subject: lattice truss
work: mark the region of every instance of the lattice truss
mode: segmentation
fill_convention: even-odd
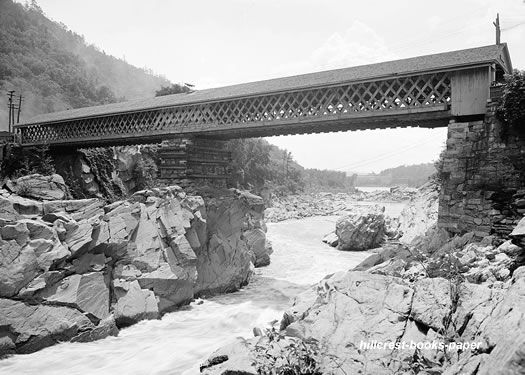
[[[178,106],[160,109],[74,120],[60,123],[36,125],[20,128],[21,144],[46,143],[59,143],[86,138],[117,139],[121,136],[140,136],[141,133],[158,134],[178,132],[182,133],[210,129],[228,129],[228,126],[266,122],[277,125],[279,121],[290,123],[293,119],[316,118],[328,120],[332,117],[342,118],[380,111],[387,113],[405,109],[436,106],[451,103],[451,85],[449,73],[436,73],[376,81],[308,89],[258,96]]]

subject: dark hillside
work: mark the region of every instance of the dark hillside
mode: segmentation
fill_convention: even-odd
[[[0,91],[16,90],[17,94],[22,93],[25,99],[22,108],[22,120],[41,113],[114,102],[119,100],[153,96],[156,90],[170,82],[164,78],[154,75],[147,71],[132,66],[121,60],[106,54],[95,47],[87,45],[82,36],[75,33],[62,24],[53,21],[47,18],[35,1],[25,6],[9,0],[0,0]],[[7,102],[4,94],[0,100],[0,130],[7,128]]]

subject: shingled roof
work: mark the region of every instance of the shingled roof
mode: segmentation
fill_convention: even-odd
[[[499,45],[493,45],[391,61],[379,63],[280,78],[196,91],[191,93],[170,95],[129,101],[105,105],[81,108],[40,115],[16,126],[24,126],[36,124],[54,123],[84,118],[98,117],[130,112],[134,112],[183,105],[217,101],[266,94],[361,81],[421,73],[463,69],[471,67],[495,64],[504,71],[508,73],[512,71],[512,67],[507,47],[504,42]]]

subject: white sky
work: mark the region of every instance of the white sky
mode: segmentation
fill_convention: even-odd
[[[108,53],[120,57],[137,66],[150,68],[175,82],[191,82],[201,89],[329,69],[480,46],[494,43],[494,29],[492,22],[499,11],[502,28],[502,41],[508,42],[514,68],[525,69],[525,0],[441,0],[437,1],[407,0],[390,1],[310,0],[196,0],[181,1],[152,0],[38,0],[45,13],[54,20],[62,22]],[[311,135],[271,137],[269,141],[292,152],[296,160],[306,167],[352,170],[361,172],[376,171],[399,165],[426,162],[436,159],[445,141],[447,129],[395,129]]]

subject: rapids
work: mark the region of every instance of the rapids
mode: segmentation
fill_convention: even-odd
[[[267,267],[256,269],[250,284],[237,292],[196,301],[178,311],[167,314],[160,320],[144,321],[122,330],[118,336],[90,343],[64,343],[47,348],[35,353],[24,355],[16,355],[0,361],[0,374],[30,375],[64,374],[73,375],[96,374],[121,375],[163,374],[178,375],[199,373],[199,364],[212,352],[237,336],[252,337],[252,327],[267,327],[271,321],[280,319],[284,310],[290,306],[293,297],[328,274],[352,268],[368,256],[369,252],[344,252],[336,250],[321,242],[324,235],[334,230],[337,216],[324,217],[314,217],[268,224],[268,237],[273,244],[274,252],[271,256],[271,264]],[[400,203],[385,204],[387,215],[398,216],[404,204]]]

